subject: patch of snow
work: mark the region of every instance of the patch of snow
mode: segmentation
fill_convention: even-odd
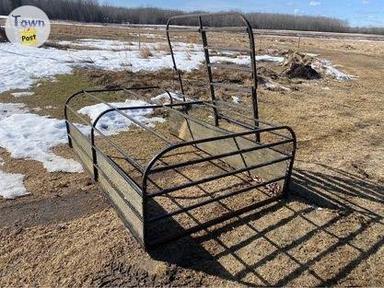
[[[169,95],[170,94],[173,100],[181,101],[185,101],[184,100],[181,94],[176,93],[172,92],[169,92],[169,94],[165,92],[161,94],[151,98],[151,101],[155,103],[162,103],[167,102],[165,103],[170,103],[170,99]],[[190,100],[189,98],[185,97],[185,100]]]
[[[291,91],[290,88],[288,88],[277,83],[270,80],[269,80],[264,83],[264,87],[268,90],[275,91],[287,91],[285,92]]]
[[[21,104],[4,104],[0,103],[0,146],[10,152],[13,158],[19,158],[35,160],[43,163],[44,167],[50,172],[83,172],[82,168],[79,163],[71,159],[67,159],[54,154],[51,150],[54,146],[67,143],[65,120],[52,119],[45,116],[41,116],[25,112],[29,111]],[[79,125],[79,129],[88,130],[85,126]]]
[[[45,77],[53,77],[54,75],[61,74],[70,73],[72,69],[67,62],[71,59],[63,59],[55,49],[47,49],[28,47],[22,47],[18,45],[7,43],[0,43],[0,64],[2,68],[0,72],[0,93],[8,90],[19,89],[28,89],[38,80]]]
[[[30,92],[27,91],[23,92],[19,92],[11,93],[11,95],[17,98],[20,97],[31,96],[35,94],[34,92]]]
[[[230,63],[241,65],[250,65],[250,56],[241,55],[240,56],[234,57],[218,56],[214,56],[210,57],[211,62],[214,63],[221,63],[225,62]],[[258,55],[260,56],[256,56],[256,61],[261,62],[269,62],[280,63],[284,62],[285,58],[283,57],[279,57],[267,55]]]
[[[240,104],[241,100],[240,102],[240,97],[238,96],[232,96],[232,102],[236,104]]]
[[[331,61],[324,59],[319,59],[313,63],[311,65],[313,69],[317,70],[321,70],[327,75],[340,81],[347,81],[351,80],[355,77],[351,75],[349,75],[341,71],[334,66],[332,65]]]
[[[134,123],[116,111],[111,111],[103,116],[98,122],[96,126],[100,131],[107,135],[112,135],[128,129],[129,126]],[[156,123],[160,123],[166,121],[160,117],[150,117],[153,112],[153,109],[147,108],[142,109],[128,110],[121,111],[125,114],[133,118],[133,119],[150,127]],[[93,105],[84,107],[77,111],[80,113],[86,115],[94,122],[99,115],[105,111],[111,108],[111,107],[103,103]],[[151,104],[141,100],[130,100],[128,99],[124,102],[116,102],[108,103],[112,106],[118,108],[125,107],[142,106],[146,106]]]
[[[27,112],[28,110],[23,103],[0,103],[0,120],[1,120],[10,116],[14,114],[23,113]],[[1,125],[0,128],[1,130]]]
[[[6,199],[14,199],[18,197],[30,194],[26,189],[23,183],[24,177],[24,175],[20,174],[6,173],[0,170],[0,196],[1,196]]]
[[[314,57],[312,58],[317,57],[319,56],[319,54],[311,53],[303,53],[306,55],[310,57]]]
[[[58,41],[57,44],[62,45],[70,45],[71,47],[78,48],[90,48],[102,50],[123,50],[130,49],[131,43],[131,42],[120,41],[116,40],[98,39],[79,39],[81,40],[71,41]]]
[[[256,61],[263,62],[273,62],[280,63],[284,62],[285,58],[283,57],[278,56],[262,55],[258,55],[260,56],[256,56]]]

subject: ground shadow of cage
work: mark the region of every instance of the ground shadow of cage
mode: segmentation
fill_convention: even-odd
[[[78,156],[85,168],[106,194],[126,225],[137,239],[147,248],[200,231],[214,225],[224,223],[234,217],[280,198],[288,191],[296,148],[296,139],[293,130],[287,126],[275,125],[258,119],[257,80],[254,39],[251,27],[245,18],[238,14],[230,14],[233,19],[239,19],[243,26],[233,27],[205,27],[204,18],[208,24],[214,17],[229,17],[224,14],[201,14],[170,18],[166,29],[172,60],[179,84],[177,91],[164,91],[168,102],[130,107],[117,107],[108,103],[107,99],[115,99],[114,94],[131,95],[140,98],[140,93],[153,93],[162,90],[158,87],[118,88],[83,90],[71,96],[66,102],[65,113],[69,143]],[[171,33],[196,33],[200,34],[207,76],[210,100],[192,100],[194,95],[186,95],[183,74],[177,67],[177,59],[173,52]],[[249,88],[214,80],[214,69],[237,69],[236,64],[214,63],[210,61],[211,50],[218,51],[220,47],[212,47],[208,43],[210,33],[244,33],[248,40],[248,48],[236,48],[248,53],[249,65],[238,65],[241,70],[248,69],[252,80]],[[125,133],[109,136],[97,125],[108,113],[114,113],[126,118],[140,128],[132,132],[135,136]],[[249,94],[252,99],[252,110],[216,98],[217,87],[224,87]],[[81,98],[90,99],[97,103],[103,103],[106,108],[92,123],[78,112],[74,103]],[[166,124],[153,127],[137,120],[131,113],[143,109],[150,109],[153,114],[161,114],[167,119]],[[183,18],[192,19],[198,23],[194,26],[177,26],[171,24]],[[90,125],[89,135],[75,123],[79,120]],[[227,51],[236,47],[221,47]],[[156,140],[149,142],[149,137]],[[140,152],[133,156],[135,150]]]

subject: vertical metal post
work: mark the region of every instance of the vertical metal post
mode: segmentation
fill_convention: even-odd
[[[97,160],[97,155],[95,147],[95,138],[94,127],[92,127],[91,130],[91,143],[92,159],[93,165],[94,179],[96,183],[98,180],[98,175]],[[93,124],[94,126],[97,124]]]
[[[292,157],[290,160],[289,166],[287,168],[286,178],[284,183],[283,192],[283,196],[287,195],[289,190],[289,187],[291,183],[291,181],[293,169],[294,160],[296,155],[297,146],[297,142],[296,135],[292,128],[288,127],[287,128],[290,132],[292,136],[293,141],[292,144],[293,145],[292,150]]]
[[[176,61],[174,55],[172,44],[170,39],[169,30],[170,21],[169,19],[166,28],[166,34],[169,47],[173,64],[173,68],[174,70],[177,74],[179,82],[181,93],[183,96],[184,101],[185,101],[183,84],[181,76],[181,72],[177,69]]]
[[[253,33],[252,28],[249,22],[245,19],[244,20],[247,26],[247,31],[249,39],[250,45],[250,52],[251,64],[253,83],[252,92],[253,116],[255,119],[259,119],[258,103],[257,88],[258,87],[257,78],[256,56],[255,47],[255,42]],[[260,133],[256,133],[256,138],[257,142],[261,141],[260,137]],[[257,127],[259,126],[259,122],[255,120],[255,126]]]
[[[199,25],[200,29],[199,29],[201,34],[203,47],[204,51],[206,66],[208,74],[210,89],[211,97],[213,104],[216,104],[215,90],[213,85],[212,82],[213,80],[212,73],[210,65],[210,59],[209,55],[207,39],[205,30],[204,32],[203,29],[203,25],[201,16],[199,16]],[[219,118],[217,108],[215,107],[213,108],[214,114],[214,116],[215,126],[219,126],[219,121],[218,123]]]
[[[70,148],[73,148],[72,140],[70,134],[70,130],[68,122],[68,120],[65,121],[67,133],[68,144]]]

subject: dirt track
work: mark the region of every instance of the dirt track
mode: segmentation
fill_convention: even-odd
[[[0,200],[0,286],[202,286],[276,286],[294,285],[299,286],[329,285],[356,286],[383,286],[384,199],[383,195],[384,171],[383,83],[384,61],[381,53],[384,47],[380,41],[367,44],[307,39],[302,44],[304,49],[330,59],[358,78],[350,82],[325,81],[297,83],[298,89],[285,93],[262,90],[260,94],[262,116],[266,119],[290,125],[295,129],[299,140],[299,149],[294,170],[292,192],[289,198],[259,209],[232,221],[210,229],[210,233],[201,233],[163,247],[148,254],[135,241],[107,202],[85,174],[47,173],[39,163],[33,161],[15,160],[2,150],[0,155],[5,161],[4,170],[26,174],[25,186],[33,194],[13,201]],[[57,153],[71,157],[71,151],[66,147],[58,147]],[[289,38],[275,45],[295,45],[295,41]],[[349,44],[355,49],[344,49]],[[261,45],[267,45],[268,38]],[[147,140],[142,138],[143,146]]]

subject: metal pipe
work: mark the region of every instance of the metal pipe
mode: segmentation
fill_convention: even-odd
[[[212,75],[212,71],[210,65],[210,57],[208,49],[204,49],[205,62],[208,75],[210,93],[212,102],[214,102],[216,98],[214,86],[212,86],[213,79]],[[201,16],[198,17],[199,23],[200,31],[202,39],[203,47],[208,45],[207,40],[206,33],[203,29],[203,25]],[[218,117],[218,112],[216,108],[213,108],[214,116],[215,126],[219,126]]]

